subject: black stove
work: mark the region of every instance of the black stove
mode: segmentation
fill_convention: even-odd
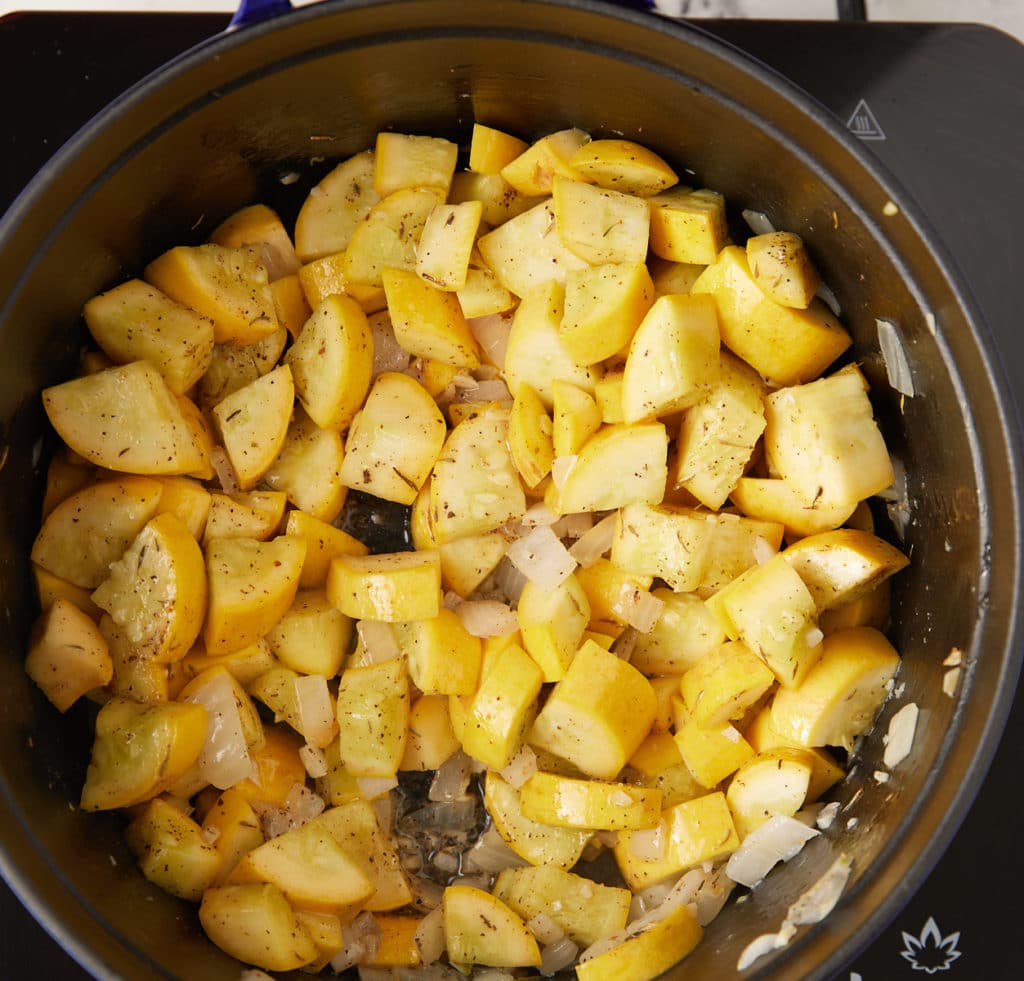
[[[700,20],[699,25],[771,65],[815,96],[870,147],[908,190],[943,238],[989,325],[1011,386],[1024,405],[1024,336],[1019,288],[1024,222],[1024,45],[993,29],[972,25]],[[1015,845],[1024,817],[1018,746],[1024,745],[1024,700],[1018,700],[1000,749],[975,804],[939,865],[896,919],[835,981],[898,981],[938,976],[955,981],[1015,981],[1024,975],[1016,952],[1019,924],[1014,896],[1024,869],[1024,850]],[[0,20],[0,90],[8,93],[0,139],[0,212],[74,131],[124,89],[169,58],[226,27],[226,14],[14,14]],[[90,979],[23,909],[16,898],[0,882],[0,978]]]

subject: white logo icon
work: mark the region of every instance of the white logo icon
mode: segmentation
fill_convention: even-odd
[[[960,936],[959,930],[943,938],[934,918],[929,917],[918,937],[901,930],[905,948],[899,953],[916,971],[923,971],[929,975],[948,970],[961,955],[957,947]]]
[[[860,139],[867,141],[886,141],[886,136],[874,114],[863,97],[857,104],[846,124],[847,129]]]

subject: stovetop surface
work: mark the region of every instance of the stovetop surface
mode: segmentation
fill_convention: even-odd
[[[917,201],[946,244],[990,327],[1012,391],[1024,405],[1024,338],[1020,329],[1020,239],[1024,217],[1024,46],[993,29],[966,25],[724,21],[701,21],[699,25],[773,66],[815,96],[870,147]],[[1024,851],[1013,847],[1024,819],[1018,747],[1024,744],[1024,700],[1019,699],[979,797],[938,866],[894,922],[838,977],[845,981],[897,981],[940,975],[954,981],[1009,981],[1023,976],[1017,958],[1019,924],[1014,897],[1024,869]],[[0,19],[0,91],[19,94],[5,105],[5,124],[0,131],[0,213],[60,145],[104,105],[153,68],[226,26],[227,16],[180,14],[22,14]],[[0,882],[0,978],[39,977],[86,981],[90,977],[58,947]]]

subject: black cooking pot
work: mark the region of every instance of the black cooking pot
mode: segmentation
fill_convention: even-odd
[[[913,559],[895,586],[893,640],[904,656],[898,687],[853,774],[833,794],[846,808],[831,829],[740,904],[727,907],[672,978],[731,978],[741,950],[758,934],[778,929],[788,906],[842,852],[853,858],[853,876],[838,907],[821,926],[804,928],[788,946],[757,961],[747,977],[825,978],[834,974],[893,917],[932,868],[974,797],[998,741],[1014,691],[1020,658],[1021,524],[1019,444],[1005,388],[994,367],[987,332],[934,237],[903,191],[827,113],[775,74],[698,30],[594,2],[412,0],[378,3],[329,2],[220,36],[182,56],[136,87],[72,140],[13,205],[0,228],[0,501],[0,575],[4,628],[0,633],[0,838],[4,876],[41,922],[88,969],[100,978],[186,977],[193,981],[238,978],[239,966],[203,938],[193,908],[158,891],[137,874],[117,817],[76,811],[90,740],[86,708],[60,718],[21,670],[29,628],[37,611],[27,559],[37,524],[49,435],[38,392],[70,374],[84,338],[79,316],[83,300],[139,270],[145,261],[171,245],[201,241],[221,218],[245,203],[265,200],[289,218],[331,162],[370,145],[380,128],[451,136],[464,142],[473,119],[528,137],[567,126],[636,138],[688,171],[687,183],[722,190],[733,208],[764,210],[776,226],[800,232],[840,301],[891,449],[907,478],[888,509],[893,533]],[[888,717],[908,700],[921,708],[914,748],[887,784],[874,781]],[[914,396],[906,399],[888,386],[875,330],[879,316],[897,325],[912,372]],[[954,647],[964,652],[956,694],[943,693],[943,661]]]

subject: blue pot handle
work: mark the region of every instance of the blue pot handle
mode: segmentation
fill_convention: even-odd
[[[291,11],[293,8],[290,0],[240,0],[238,8],[229,24],[229,29],[253,25]]]

